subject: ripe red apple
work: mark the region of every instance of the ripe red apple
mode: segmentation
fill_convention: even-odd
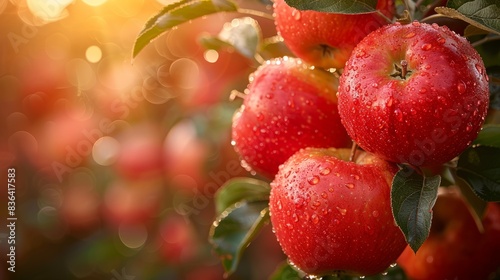
[[[125,132],[118,136],[120,143],[120,150],[114,166],[121,176],[121,177],[133,180],[142,179],[149,179],[161,176],[163,167],[162,142],[162,135],[159,133],[160,129],[156,126],[150,123],[144,123],[126,130]]]
[[[489,102],[488,79],[483,62],[478,54],[466,39],[450,31],[447,27],[414,22],[405,26],[398,23],[383,27],[367,36],[357,45],[340,78],[339,95],[339,112],[343,123],[349,134],[360,147],[389,161],[410,163],[416,166],[438,165],[448,161],[460,154],[476,137],[484,121]]]
[[[159,213],[164,188],[160,181],[135,181],[131,182],[121,181],[117,181],[110,184],[105,191],[103,204],[104,217],[109,225],[119,226],[123,224],[134,224],[147,223],[153,217]]]
[[[406,241],[400,229],[395,225],[390,204],[390,189],[392,178],[398,169],[396,165],[387,162],[371,154],[359,151],[352,162],[348,161],[350,149],[328,149],[308,148],[300,151],[283,164],[271,185],[270,204],[271,221],[277,238],[284,252],[292,263],[306,273],[318,276],[341,273],[357,275],[369,275],[381,273],[394,263],[406,246]]]
[[[277,173],[279,165],[285,162],[289,157],[302,148],[309,147],[345,147],[350,145],[350,140],[341,124],[337,109],[337,78],[332,74],[324,70],[311,68],[299,59],[285,57],[266,62],[251,75],[244,102],[233,118],[232,135],[236,151],[240,154],[242,158],[254,171],[271,178]]]
[[[410,278],[415,280],[434,279],[493,279],[489,276],[500,269],[500,205],[496,203],[489,203],[483,218],[484,233],[479,232],[474,220],[460,194],[447,192],[439,195],[433,210],[433,218],[429,237],[415,254],[408,246],[398,259],[398,263]]]
[[[291,7],[283,0],[276,0],[274,6],[275,19],[276,29],[283,38],[285,43],[295,55],[301,58],[306,62],[319,67],[328,68],[343,68],[351,53],[354,48],[367,34],[388,23],[387,19],[376,13],[351,15],[345,14],[339,14],[311,11],[300,11]],[[394,0],[378,0],[377,9],[384,14],[387,18],[392,19],[394,12]]]
[[[167,263],[178,265],[193,260],[197,253],[198,245],[193,225],[189,223],[186,217],[174,214],[171,214],[165,218],[160,227],[160,254]]]

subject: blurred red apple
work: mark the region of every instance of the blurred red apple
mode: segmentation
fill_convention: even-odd
[[[406,248],[399,258],[398,263],[410,278],[416,280],[433,279],[490,279],[493,274],[500,269],[500,205],[496,203],[489,203],[482,221],[484,228],[484,233],[479,232],[474,220],[464,200],[458,192],[446,192],[440,194],[433,209],[433,218],[429,237],[415,254],[410,247]]]

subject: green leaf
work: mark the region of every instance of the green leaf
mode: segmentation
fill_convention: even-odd
[[[136,39],[133,49],[133,58],[146,46],[154,39],[163,33],[176,26],[186,22],[203,16],[220,12],[225,12],[236,11],[238,7],[233,1],[229,0],[182,0],[169,5],[168,5],[161,10],[154,16],[148,20]]]
[[[311,10],[323,12],[335,13],[350,14],[354,14],[371,13],[376,11],[377,0],[336,0],[318,0],[314,1],[294,0],[284,0],[288,5],[295,8],[299,10]]]
[[[460,157],[457,168],[457,175],[466,181],[472,188],[476,195],[487,201],[500,201],[500,148],[496,147],[480,146],[468,148]]]
[[[296,270],[292,267],[286,262],[281,263],[278,267],[269,278],[269,280],[299,280],[303,279]]]
[[[480,132],[478,136],[474,142],[475,145],[479,144],[480,145],[494,147],[500,148],[500,125],[485,125]]]
[[[215,200],[216,214],[219,215],[228,208],[239,202],[248,201],[268,201],[270,193],[270,185],[266,182],[251,178],[234,178],[229,180],[222,186],[218,190],[215,195]]]
[[[393,214],[397,224],[403,232],[408,243],[415,253],[427,238],[430,230],[432,215],[432,208],[437,198],[437,192],[441,179],[440,175],[429,177],[425,177],[419,174],[414,170],[405,165],[395,176],[392,183],[391,198],[391,203]]]
[[[201,43],[207,48],[216,49],[216,50],[222,47],[232,46],[241,54],[249,58],[253,58],[258,50],[262,40],[262,33],[259,24],[255,19],[248,17],[236,18],[229,23],[224,24],[223,28],[217,36],[206,36],[201,38]]]
[[[435,9],[437,13],[450,17],[460,19],[470,24],[493,33],[500,34],[500,5],[497,0],[449,0],[447,3],[447,7],[438,7]]]
[[[268,201],[256,201],[254,202],[245,202],[237,203],[222,213],[216,220],[211,227],[209,239],[215,251],[219,257],[226,272],[225,277],[233,273],[236,269],[240,258],[244,250],[250,243],[261,229],[263,225],[269,221]]]

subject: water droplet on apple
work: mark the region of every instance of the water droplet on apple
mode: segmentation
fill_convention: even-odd
[[[299,220],[299,219],[296,213],[295,212],[292,216],[292,217],[294,221],[294,222],[298,222]]]
[[[281,200],[278,200],[277,203],[278,209],[281,210],[282,208],[282,204]]]
[[[482,75],[483,73],[483,69],[480,64],[475,64],[475,66],[477,70],[479,73],[480,74]]]
[[[389,266],[392,268],[396,267],[397,265],[397,263],[393,263]]]
[[[235,140],[231,140],[231,144],[232,146],[236,146],[236,141]]]
[[[386,105],[387,107],[391,107],[393,104],[393,100],[392,95],[388,100]]]
[[[420,88],[419,91],[419,93],[424,94],[427,92],[427,89],[423,88]]]
[[[385,271],[381,273],[383,276],[387,276],[389,274],[387,273],[389,272]]]
[[[318,176],[315,175],[307,179],[308,183],[312,185],[315,185],[319,183],[320,179]]]
[[[340,214],[344,216],[346,215],[347,211],[347,209],[339,208],[341,207],[336,207]]]
[[[411,38],[415,36],[417,34],[414,32],[411,32],[407,33],[405,36],[404,34],[404,38]]]
[[[293,230],[293,225],[289,223],[288,224],[287,222],[286,227],[291,230],[292,228]]]
[[[319,217],[315,214],[314,213],[311,217],[313,223],[316,224],[319,222]]]
[[[416,115],[417,113],[417,112],[414,108],[410,108],[410,112],[412,115]]]
[[[378,88],[379,84],[378,86],[378,83],[375,82],[370,85],[374,88]]]
[[[304,207],[306,203],[305,202],[301,197],[298,198],[294,200],[294,201],[296,209],[299,209]]]
[[[443,38],[441,37],[439,38],[438,38],[437,42],[441,44],[443,44],[447,41]]]
[[[327,190],[331,193],[333,193],[334,189],[331,187]]]
[[[427,44],[423,44],[421,47],[422,50],[427,51],[431,49],[432,47],[432,45],[428,43]]]
[[[328,196],[326,192],[322,192],[321,195],[322,198],[326,199]]]
[[[412,22],[412,25],[416,27],[420,27],[421,26],[420,22],[419,22],[415,20],[415,21]]]
[[[397,107],[394,111],[394,113],[397,121],[398,120],[400,122],[404,121],[403,120],[403,115],[400,109],[398,108]]]
[[[313,202],[311,206],[311,208],[315,209],[319,207],[321,204],[321,202],[317,200],[318,201]]]
[[[299,10],[295,9],[292,12],[292,17],[296,20],[300,20],[301,18],[301,12]]]
[[[457,86],[457,89],[459,94],[463,94],[466,90],[466,84],[462,81],[460,81]]]
[[[273,94],[269,93],[264,96],[269,99],[273,99],[274,95],[273,97]]]
[[[437,30],[438,28],[439,30],[439,25],[435,23],[432,23],[432,27]]]
[[[470,123],[468,123],[466,127],[466,131],[469,132],[471,132],[473,128],[472,124]]]
[[[354,188],[354,184],[350,183],[345,184],[346,187],[350,189],[353,189]]]
[[[378,217],[379,216],[379,212],[376,210],[375,209],[372,213],[373,218],[374,217]]]
[[[326,175],[330,174],[331,173],[331,169],[327,167],[323,169],[320,171],[320,174],[325,176]]]

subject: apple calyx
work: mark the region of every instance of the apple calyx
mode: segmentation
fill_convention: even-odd
[[[390,76],[395,78],[399,78],[403,80],[406,80],[407,76],[411,74],[413,72],[410,70],[408,70],[408,63],[405,59],[401,60],[400,64],[394,64],[395,71]]]

